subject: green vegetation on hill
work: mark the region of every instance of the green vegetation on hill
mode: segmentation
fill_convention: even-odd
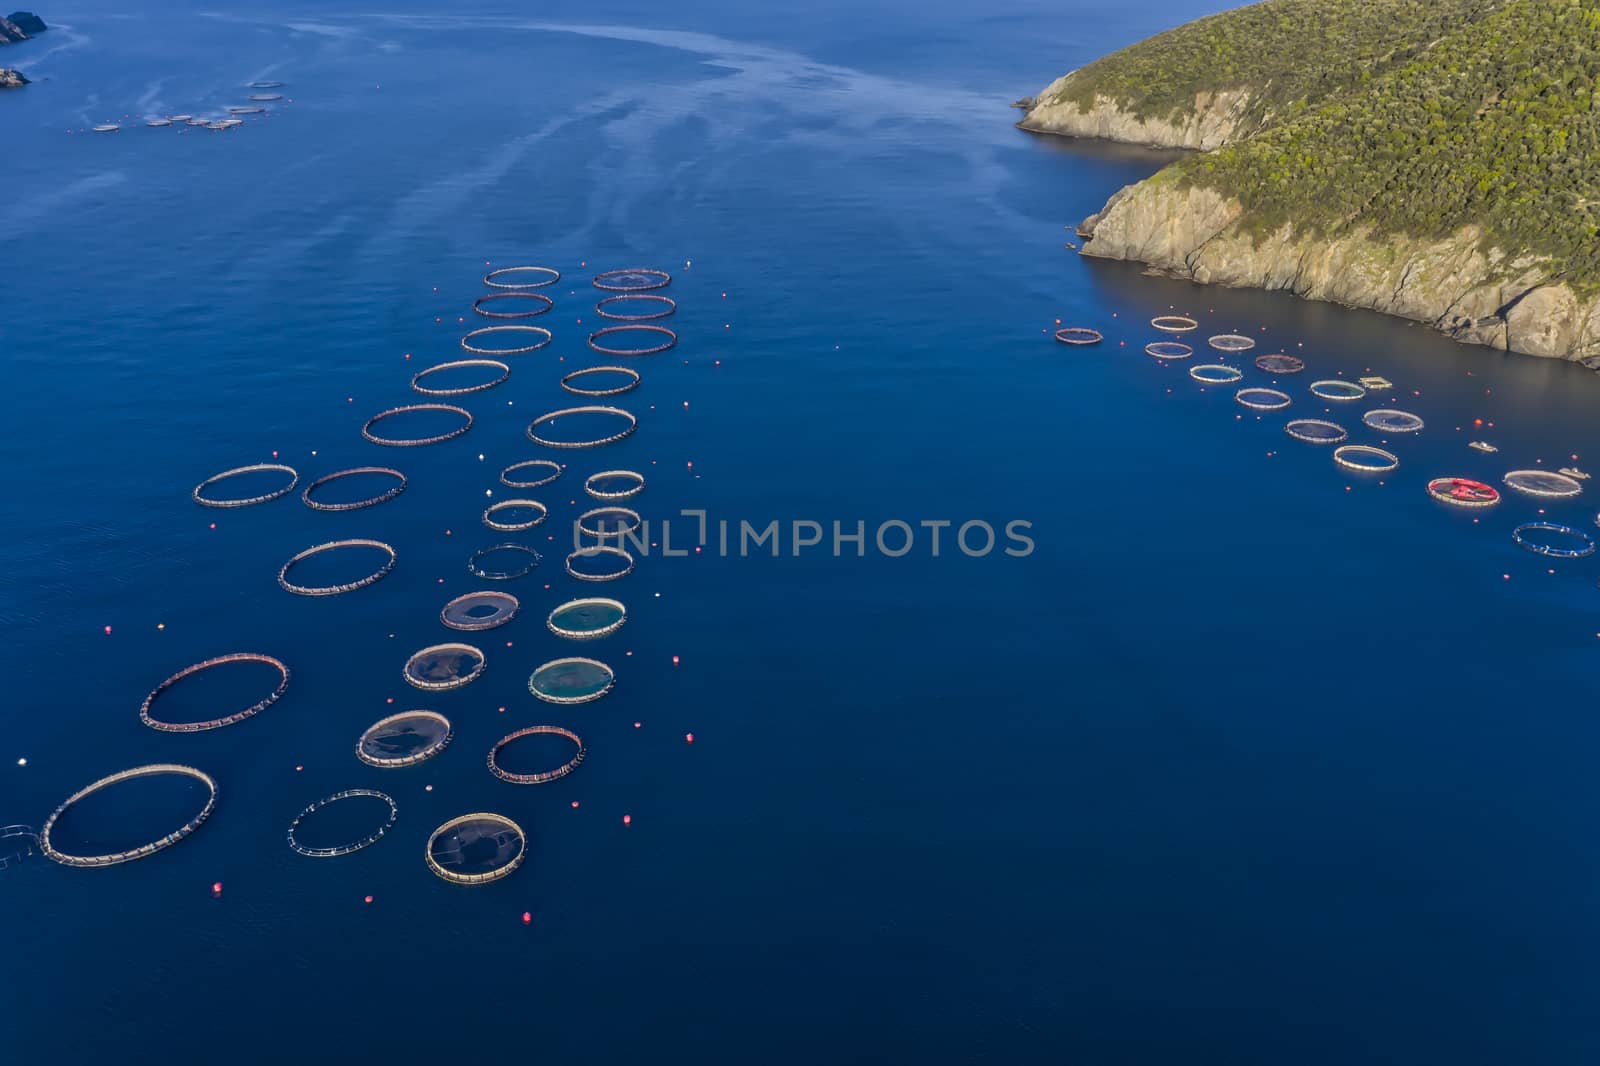
[[[1248,128],[1296,113],[1302,108],[1416,56],[1438,38],[1501,7],[1506,0],[1271,0],[1204,18],[1160,34],[1091,63],[1075,73],[1055,96],[1040,102],[1072,102],[1087,111],[1097,95],[1110,98],[1141,118],[1171,119],[1193,112],[1196,92],[1246,88],[1252,92]]]
[[[1374,17],[1368,31],[1392,35],[1394,49],[1409,56],[1254,136],[1174,165],[1171,178],[1230,194],[1245,206],[1244,223],[1258,233],[1286,224],[1327,234],[1355,225],[1372,225],[1378,232],[1442,238],[1472,223],[1484,228],[1484,243],[1515,255],[1532,252],[1553,259],[1555,271],[1581,292],[1600,288],[1600,102],[1600,0],[1505,0],[1472,22],[1460,24],[1438,41],[1415,39]],[[1294,1],[1268,3],[1236,13],[1303,6]],[[1326,28],[1307,26],[1307,40],[1325,41]],[[1346,5],[1327,1],[1318,7],[1341,9]],[[1226,15],[1196,23],[1224,23]]]

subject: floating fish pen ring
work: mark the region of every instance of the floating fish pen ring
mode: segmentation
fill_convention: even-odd
[[[257,653],[232,653],[205,660],[187,667],[163,681],[143,700],[138,716],[146,726],[163,732],[197,732],[225,727],[244,720],[260,712],[281,698],[288,687],[290,672],[286,665],[274,657]],[[278,671],[280,679],[274,691],[250,706],[238,712],[204,721],[189,723],[172,723],[155,718],[150,714],[151,707],[160,695],[182,680],[216,666],[239,662],[264,664]]]
[[[1424,420],[1412,413],[1389,409],[1378,409],[1370,411],[1363,415],[1363,423],[1370,428],[1387,433],[1411,433],[1420,431],[1424,426]]]
[[[589,334],[587,344],[594,351],[606,356],[629,357],[647,356],[668,350],[677,345],[678,335],[668,327],[636,323],[632,324],[604,327]],[[597,340],[605,336],[636,334],[652,334],[666,338],[661,343],[650,346],[634,348],[613,348],[602,346]]]
[[[1522,494],[1545,498],[1569,498],[1579,495],[1583,489],[1579,481],[1565,475],[1539,470],[1517,470],[1507,473],[1503,479],[1505,485]]]
[[[507,623],[515,618],[520,609],[520,601],[509,593],[494,591],[479,591],[456,597],[448,602],[441,611],[440,621],[444,626],[460,631],[480,631],[492,629]],[[486,607],[490,613],[474,613]]]
[[[528,325],[494,325],[471,330],[460,339],[461,348],[470,353],[489,356],[500,356],[522,354],[539,350],[552,342],[553,334],[543,327]],[[533,343],[504,348],[487,348],[471,343],[477,338],[508,333],[521,334],[537,334],[541,339]]]
[[[641,381],[641,375],[631,368],[618,366],[598,366],[572,372],[562,377],[560,381],[561,387],[568,392],[583,396],[600,397],[622,394],[637,388]],[[628,376],[631,380],[627,383],[613,388],[589,389],[574,386],[572,383],[585,375],[598,373],[616,373]]]
[[[39,846],[39,836],[30,826],[18,824],[0,827],[0,872],[20,863],[33,855]]]
[[[527,546],[512,542],[506,542],[479,549],[468,559],[468,570],[476,577],[487,580],[511,580],[522,577],[533,571],[539,564],[541,557],[538,552]],[[479,564],[482,557],[491,553],[502,550],[522,552],[531,557],[531,561],[522,569],[493,571],[486,569]]]
[[[518,868],[526,858],[526,835],[517,823],[502,815],[479,812],[460,816],[443,824],[430,835],[425,850],[426,865],[438,876],[455,884],[472,885],[488,883],[507,876]],[[486,859],[475,862],[467,856],[466,849],[484,843],[491,844],[494,850]],[[477,872],[461,869],[470,863],[485,867]]]
[[[286,591],[303,596],[325,596],[351,592],[375,583],[394,569],[397,559],[394,548],[384,542],[367,539],[346,539],[316,545],[297,554],[285,563],[278,574],[278,584]],[[370,547],[385,552],[388,558],[380,569],[353,582],[324,586],[302,586],[289,581],[287,575],[294,566],[306,559],[322,553],[349,547]]]
[[[1085,346],[1098,344],[1103,341],[1103,334],[1099,331],[1085,327],[1069,327],[1055,330],[1054,337],[1057,342],[1070,345]]]
[[[356,753],[361,762],[380,768],[398,768],[414,765],[434,756],[448,746],[452,737],[452,726],[448,719],[436,712],[424,710],[411,710],[383,718],[365,730],[357,742]],[[400,738],[415,739],[421,742],[403,749],[396,743]]]
[[[1480,481],[1457,477],[1440,477],[1428,482],[1426,488],[1430,496],[1441,502],[1461,507],[1474,508],[1487,508],[1500,502],[1501,495],[1497,489]]]
[[[1399,458],[1386,450],[1364,445],[1344,445],[1334,450],[1333,459],[1339,466],[1352,470],[1365,473],[1388,473],[1398,468]]]
[[[307,486],[302,495],[303,502],[312,509],[329,512],[351,511],[377,505],[395,498],[407,488],[407,480],[401,472],[392,468],[370,466],[346,469],[318,478]],[[369,474],[386,475],[398,479],[398,484],[373,497],[345,503],[327,503],[314,500],[311,495],[317,488],[343,478]]]
[[[1283,409],[1291,405],[1291,397],[1280,391],[1266,388],[1252,387],[1239,390],[1235,397],[1236,402],[1250,409],[1267,411]]]
[[[625,439],[636,430],[638,422],[637,417],[624,409],[602,405],[588,405],[549,412],[538,417],[527,427],[526,434],[530,441],[550,448],[577,449],[602,446]],[[617,415],[627,420],[627,427],[612,435],[582,442],[562,442],[541,438],[534,430],[565,415],[590,413]]]
[[[547,287],[560,281],[561,273],[553,268],[538,266],[514,266],[494,270],[485,275],[482,280],[484,285],[491,288],[510,290],[529,290]],[[510,277],[520,277],[526,274],[542,280],[528,281],[506,281]]]
[[[550,311],[554,306],[553,299],[542,293],[530,291],[521,292],[505,292],[486,294],[475,299],[472,304],[472,309],[480,316],[493,319],[522,319],[536,317]],[[516,301],[523,300],[534,301],[538,306],[532,310],[511,311],[499,310],[489,310],[485,305],[495,301],[507,301]]]
[[[552,460],[542,459],[534,459],[513,464],[504,469],[500,475],[501,483],[513,488],[536,488],[554,481],[560,477],[562,472],[562,466]],[[535,467],[554,471],[549,476],[530,481],[524,480],[514,480],[509,476],[517,471]]]
[[[444,397],[469,394],[490,389],[508,380],[512,370],[506,363],[490,359],[468,359],[443,362],[418,372],[411,380],[411,389],[424,395]],[[500,376],[483,383],[463,387],[449,388],[432,388],[420,384],[428,376],[440,372],[470,367],[485,367],[501,370]]]
[[[610,667],[597,660],[580,657],[568,657],[547,662],[538,667],[530,676],[528,683],[529,691],[538,698],[552,703],[568,705],[586,703],[600,698],[610,691],[614,684],[614,674]]]
[[[625,604],[613,599],[600,597],[573,599],[556,607],[547,618],[547,628],[558,637],[575,640],[597,639],[614,633],[624,625],[627,615]]]
[[[1585,557],[1594,553],[1596,549],[1595,541],[1588,533],[1573,527],[1551,522],[1538,521],[1521,524],[1515,528],[1512,535],[1515,542],[1524,549],[1547,557],[1573,559]],[[1577,539],[1580,543],[1579,547],[1565,548],[1551,542],[1530,537],[1534,533],[1548,533]]]
[[[1314,444],[1338,444],[1348,438],[1348,433],[1342,426],[1329,421],[1318,419],[1295,419],[1286,424],[1285,432],[1295,439]]]
[[[401,406],[383,411],[369,419],[362,427],[362,436],[371,443],[392,447],[418,447],[444,442],[463,435],[472,428],[474,419],[470,412],[460,407],[447,404],[416,404]],[[420,411],[442,411],[459,415],[466,420],[462,426],[442,434],[418,438],[388,438],[379,436],[372,431],[372,427],[385,419],[402,414]]]
[[[1365,397],[1366,391],[1363,387],[1355,383],[1336,379],[1329,379],[1313,382],[1308,389],[1312,394],[1322,399],[1338,402],[1356,401]]]
[[[677,306],[676,301],[668,297],[646,293],[629,294],[625,293],[604,298],[597,302],[595,309],[600,318],[629,322],[647,321],[667,317],[675,313]],[[643,304],[663,308],[656,311],[638,314],[620,313],[606,308],[625,304]]]
[[[635,565],[634,557],[622,548],[610,545],[601,545],[577,549],[568,555],[565,561],[565,567],[568,574],[579,580],[594,582],[605,582],[619,579],[631,573]],[[575,563],[579,560],[602,558],[619,558],[623,562],[620,570],[601,573],[587,573],[576,568]]]
[[[529,499],[506,499],[493,504],[483,512],[482,519],[485,525],[498,531],[509,531],[514,532],[530,529],[544,522],[548,516],[548,510],[545,505],[538,501]],[[533,519],[525,521],[512,522],[496,519],[495,514],[509,508],[534,508],[538,513]]]
[[[309,857],[336,857],[350,854],[378,842],[394,824],[397,818],[397,806],[391,797],[379,791],[367,789],[351,789],[328,796],[313,803],[300,812],[288,826],[287,839],[289,847],[298,854]],[[330,847],[314,847],[303,844],[296,837],[296,831],[304,819],[319,810],[342,800],[361,797],[378,799],[388,805],[388,817],[386,822],[366,836],[346,844]]]
[[[623,536],[639,529],[643,521],[639,514],[631,509],[618,506],[607,506],[586,511],[577,518],[575,525],[580,533],[602,538]],[[619,528],[608,530],[606,519],[613,519]]]
[[[1304,371],[1306,367],[1304,360],[1292,355],[1276,353],[1258,356],[1254,361],[1254,365],[1259,369],[1268,373],[1282,375],[1298,374]]]
[[[606,470],[590,475],[585,481],[584,488],[589,495],[597,499],[606,500],[621,500],[630,498],[641,492],[645,486],[645,480],[642,474],[628,470]],[[626,481],[625,487],[615,489],[602,487],[605,479]]]
[[[486,658],[481,650],[473,646],[460,643],[445,643],[427,647],[415,652],[407,661],[402,671],[404,680],[416,688],[428,691],[448,691],[466,686],[483,673],[486,667]]]
[[[557,780],[573,772],[584,760],[586,753],[585,745],[577,734],[562,727],[547,725],[539,725],[518,730],[500,739],[490,750],[487,760],[488,768],[494,776],[508,782],[516,784],[542,784]],[[497,755],[507,746],[517,740],[531,735],[550,735],[559,736],[571,741],[576,747],[576,753],[570,760],[551,770],[527,774],[515,773],[498,766]]]
[[[1155,329],[1169,333],[1186,333],[1198,329],[1199,324],[1196,320],[1186,316],[1174,315],[1163,315],[1150,319],[1150,325]]]
[[[125,770],[100,779],[71,795],[51,813],[39,835],[40,850],[50,859],[64,865],[79,867],[103,867],[127,862],[146,857],[177,843],[197,829],[212,814],[217,798],[217,784],[209,775],[192,767],[176,764],[150,764]],[[88,856],[71,855],[57,850],[51,842],[51,832],[60,816],[75,804],[91,795],[127,780],[160,775],[174,775],[192,778],[207,787],[208,797],[200,812],[177,830],[147,844],[119,852]]]
[[[1147,354],[1158,359],[1167,360],[1179,360],[1191,357],[1195,350],[1189,345],[1180,342],[1170,341],[1159,341],[1147,344],[1144,349]]]
[[[238,508],[271,501],[292,492],[298,483],[298,472],[285,464],[263,464],[253,464],[227,470],[206,479],[193,489],[192,498],[197,504],[215,508]],[[235,476],[264,471],[280,472],[290,475],[290,483],[268,493],[252,497],[235,499],[217,499],[205,496],[205,490],[219,482]]]
[[[622,292],[640,292],[667,287],[671,281],[671,276],[663,271],[645,268],[628,268],[603,272],[595,277],[592,283],[594,287],[605,291]]]
[[[1253,339],[1246,336],[1235,334],[1221,334],[1208,338],[1208,344],[1216,350],[1233,353],[1245,352],[1254,348],[1257,344]]]
[[[1191,368],[1189,372],[1192,379],[1207,384],[1228,384],[1241,381],[1244,373],[1237,368],[1220,364],[1201,364]]]

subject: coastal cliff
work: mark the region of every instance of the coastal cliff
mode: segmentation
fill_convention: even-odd
[[[29,80],[18,71],[0,68],[0,88],[14,88],[29,84]]]
[[[1515,257],[1485,244],[1482,229],[1471,225],[1441,239],[1379,233],[1366,224],[1334,237],[1297,231],[1290,222],[1263,236],[1248,229],[1242,203],[1210,190],[1159,177],[1123,188],[1099,213],[1083,221],[1086,255],[1143,262],[1171,275],[1205,283],[1288,291],[1303,297],[1375,310],[1425,323],[1459,340],[1540,356],[1572,359],[1600,368],[1600,297],[1578,295],[1546,258],[1526,255]]]
[[[1082,226],[1085,255],[1138,261],[1196,282],[1275,289],[1411,318],[1464,341],[1600,366],[1600,0],[1269,0],[1168,31],[1058,79],[1032,100],[1022,128],[1199,150],[1117,194]]]
[[[30,12],[17,12],[6,18],[0,17],[0,44],[20,42],[48,29],[42,18]]]

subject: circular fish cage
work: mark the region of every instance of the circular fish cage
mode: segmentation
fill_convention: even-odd
[[[1513,531],[1513,539],[1519,546],[1533,553],[1555,558],[1576,559],[1588,556],[1596,552],[1595,540],[1586,532],[1570,526],[1552,522],[1536,521],[1517,526]]]
[[[473,416],[465,409],[454,405],[425,403],[397,407],[385,410],[367,420],[361,431],[363,438],[372,443],[390,447],[417,447],[441,443],[462,436],[473,427]],[[439,411],[457,415],[464,419],[463,425],[441,434],[412,438],[392,438],[379,436],[372,429],[384,420],[404,414],[421,411]]]
[[[275,89],[285,87],[285,83],[281,81],[271,80],[263,80],[249,82],[246,87],[253,89]]]
[[[479,591],[458,596],[449,601],[441,611],[440,621],[446,627],[460,631],[481,631],[496,628],[514,619],[520,610],[520,603],[516,597],[508,593],[493,591]]]
[[[605,291],[629,293],[649,291],[666,287],[671,283],[671,276],[663,271],[646,268],[625,268],[600,273],[594,278],[592,283],[595,288]]]
[[[567,573],[578,580],[594,582],[605,582],[619,579],[631,573],[635,564],[633,556],[622,548],[609,545],[601,545],[577,549],[566,557],[565,566]]]
[[[1483,482],[1459,477],[1440,477],[1429,481],[1426,486],[1428,494],[1438,501],[1455,506],[1469,508],[1484,508],[1496,505],[1502,499],[1499,491]]]
[[[572,372],[562,377],[559,383],[564,390],[577,395],[592,397],[603,397],[622,394],[637,388],[641,380],[640,374],[631,368],[616,366],[598,366]],[[583,387],[575,384],[587,376],[600,374],[622,374],[627,380],[623,384],[606,387]]]
[[[486,294],[475,299],[472,304],[473,311],[483,317],[500,320],[533,318],[548,312],[554,307],[554,300],[541,292],[525,291],[521,292],[505,292]],[[524,302],[532,304],[532,309],[508,310],[504,308],[518,306]],[[490,309],[493,304],[497,309]]]
[[[283,100],[283,94],[277,93],[252,93],[246,99],[259,102],[274,102]]]
[[[1348,438],[1348,433],[1342,426],[1329,421],[1317,419],[1295,419],[1286,424],[1285,432],[1295,439],[1314,444],[1338,444]]]
[[[548,510],[545,505],[538,501],[530,499],[506,499],[494,503],[483,512],[482,521],[487,527],[499,531],[521,531],[533,528],[544,522],[548,516]],[[516,510],[531,510],[536,512],[531,518],[519,519],[510,519],[504,513]]]
[[[397,806],[392,798],[381,792],[369,789],[351,789],[328,796],[313,803],[300,812],[289,825],[287,833],[288,846],[298,854],[309,857],[336,857],[347,855],[376,843],[394,824],[397,818]],[[387,818],[373,832],[349,842],[331,846],[310,846],[299,840],[296,835],[305,819],[317,812],[338,802],[357,798],[369,798],[378,800],[387,805]]]
[[[298,484],[299,475],[291,466],[275,464],[253,464],[227,470],[207,478],[192,490],[192,499],[199,505],[216,508],[238,508],[268,502],[279,498],[292,492]],[[277,472],[289,475],[289,484],[265,493],[250,497],[218,499],[205,495],[205,490],[227,479],[258,472]]]
[[[608,506],[589,510],[578,517],[575,528],[581,533],[600,538],[619,537],[629,534],[639,529],[643,520],[637,512],[620,506]]]
[[[1194,349],[1190,345],[1174,341],[1158,341],[1147,344],[1144,349],[1145,353],[1155,358],[1165,361],[1174,361],[1190,358],[1194,353]]]
[[[1412,413],[1389,409],[1378,409],[1364,413],[1362,421],[1367,427],[1384,433],[1397,434],[1419,432],[1424,426],[1424,420]]]
[[[460,816],[443,824],[430,835],[425,850],[427,865],[438,877],[456,884],[471,885],[488,883],[509,875],[521,865],[526,856],[526,836],[518,824],[503,815],[479,812]]]
[[[20,824],[0,827],[0,872],[11,868],[33,856],[39,848],[39,835],[32,827]]]
[[[195,768],[178,764],[151,764],[132,768],[101,778],[70,796],[51,813],[39,835],[39,847],[47,857],[60,864],[77,867],[100,867],[114,865],[143,858],[176,844],[196,830],[213,812],[217,797],[217,784],[209,775]],[[51,834],[61,816],[71,807],[91,795],[132,779],[162,775],[183,776],[199,782],[207,788],[208,796],[200,812],[179,828],[149,843],[116,852],[96,855],[75,855],[60,851],[52,843]]]
[[[1208,344],[1215,350],[1232,353],[1240,353],[1251,350],[1256,346],[1256,342],[1251,338],[1237,334],[1220,334],[1208,338]]]
[[[1306,367],[1305,361],[1295,356],[1281,353],[1259,355],[1254,361],[1254,365],[1259,369],[1270,374],[1283,375],[1289,375],[1303,372]]]
[[[378,768],[401,768],[421,763],[445,749],[452,738],[452,727],[448,719],[436,712],[424,710],[412,710],[385,717],[367,728],[358,740],[355,753],[362,762]]]
[[[1398,468],[1399,460],[1397,456],[1383,449],[1362,445],[1345,445],[1336,449],[1333,455],[1334,461],[1341,467],[1363,473],[1388,473]]]
[[[462,395],[488,390],[495,387],[509,379],[512,370],[506,363],[489,359],[467,359],[449,361],[427,368],[415,374],[411,380],[411,388],[418,393],[430,396],[443,397]],[[498,376],[483,383],[449,388],[432,387],[422,384],[428,377],[435,374],[460,369],[482,367],[500,371]]]
[[[1103,341],[1103,335],[1100,331],[1085,327],[1066,327],[1055,331],[1054,337],[1057,342],[1069,345],[1082,346],[1096,345]]]
[[[557,780],[568,775],[582,763],[586,754],[586,749],[580,737],[572,731],[553,725],[539,725],[518,730],[500,739],[490,750],[487,760],[488,769],[496,778],[515,784],[542,784]],[[519,739],[538,735],[547,735],[561,737],[572,742],[576,749],[575,755],[564,763],[550,770],[531,773],[516,773],[499,766],[499,757],[504,749]]]
[[[1170,333],[1186,333],[1198,329],[1199,323],[1195,319],[1179,315],[1163,315],[1150,319],[1150,325],[1160,331]]]
[[[1314,382],[1308,388],[1312,394],[1322,399],[1337,402],[1346,402],[1359,400],[1365,397],[1367,391],[1357,383],[1334,379],[1328,379]]]
[[[671,349],[677,344],[678,337],[675,331],[663,326],[637,323],[604,327],[589,334],[587,344],[594,351],[603,355],[617,357],[636,357],[652,355]],[[611,337],[620,341],[636,335],[642,339],[644,335],[663,338],[660,342],[639,347],[625,348],[607,347],[598,342],[600,338]]]
[[[342,470],[319,478],[308,484],[302,495],[302,499],[306,506],[318,511],[335,512],[351,511],[378,505],[398,497],[407,488],[407,480],[401,472],[393,468],[365,466]],[[397,484],[382,492],[367,498],[345,502],[326,502],[313,499],[315,490],[344,479],[363,475],[379,475],[397,479]]]
[[[526,434],[530,441],[550,448],[567,449],[577,449],[602,446],[625,439],[637,429],[638,421],[636,416],[622,408],[600,405],[588,405],[549,412],[538,417],[527,427]],[[562,417],[576,414],[607,414],[625,419],[626,425],[616,433],[583,441],[561,441],[541,436],[535,431]]]
[[[606,500],[621,500],[630,498],[642,492],[645,486],[645,480],[642,474],[628,470],[606,470],[590,475],[585,481],[584,488],[589,495],[597,499]]]
[[[1578,480],[1558,473],[1539,470],[1515,470],[1506,474],[1503,479],[1505,486],[1525,495],[1544,498],[1570,498],[1581,494],[1582,486]]]
[[[197,732],[226,727],[251,717],[273,704],[282,696],[288,687],[290,671],[282,661],[267,655],[256,653],[232,653],[205,660],[187,667],[166,679],[146,696],[139,710],[139,718],[147,727],[165,732]],[[269,666],[278,672],[279,680],[273,691],[246,708],[228,714],[197,722],[169,722],[156,718],[151,712],[152,707],[161,695],[183,680],[206,670],[234,663],[255,663]]]
[[[1244,373],[1237,368],[1220,364],[1200,364],[1192,367],[1189,372],[1192,379],[1207,384],[1229,384],[1241,381]]]
[[[523,489],[540,487],[558,479],[562,473],[562,466],[554,461],[546,459],[534,459],[513,464],[505,468],[500,475],[500,482],[509,487]],[[517,472],[534,469],[549,471],[548,475],[530,480],[522,479],[515,479],[511,476]]]
[[[615,676],[610,667],[596,660],[579,657],[569,657],[549,661],[538,667],[530,676],[528,683],[529,691],[536,697],[547,702],[566,705],[586,703],[600,698],[610,691],[614,684]]]
[[[604,298],[597,302],[595,309],[597,314],[604,319],[633,322],[654,320],[670,316],[676,312],[677,304],[673,299],[655,294],[621,294]],[[622,311],[623,307],[648,307],[656,309],[633,314]]]
[[[1253,387],[1239,390],[1235,396],[1236,403],[1251,409],[1265,411],[1278,410],[1291,406],[1291,399],[1286,393],[1273,389]]]
[[[384,542],[368,539],[347,539],[323,543],[307,549],[290,558],[279,571],[278,584],[286,591],[303,596],[327,596],[351,592],[375,583],[392,571],[396,565],[397,557],[394,548]],[[387,554],[387,560],[378,570],[355,581],[325,586],[305,586],[290,582],[288,576],[293,567],[309,558],[329,552],[349,548],[374,548]]]
[[[486,580],[513,580],[531,573],[539,564],[541,557],[533,548],[518,543],[506,542],[479,549],[469,558],[468,565],[469,572],[475,577]],[[484,559],[492,553],[504,551],[522,553],[528,560],[524,566],[507,568],[493,568],[485,565]]]
[[[537,266],[512,266],[491,271],[483,277],[482,282],[488,288],[508,290],[529,290],[543,288],[556,284],[561,278],[560,272],[552,268]]]
[[[547,620],[547,627],[556,636],[574,640],[597,639],[614,633],[624,625],[627,616],[626,607],[618,600],[600,597],[574,599],[560,605],[553,610]]]
[[[415,652],[407,661],[403,669],[403,678],[415,688],[428,691],[446,691],[464,687],[481,675],[486,667],[486,659],[482,651],[473,646],[460,643],[445,643],[427,647]]]
[[[543,327],[531,325],[492,325],[471,330],[460,339],[460,347],[470,353],[494,357],[529,353],[544,348],[553,341],[553,333]],[[491,348],[475,343],[480,339],[492,336],[513,337],[526,337],[531,336],[540,338],[526,345],[513,343],[509,347]]]

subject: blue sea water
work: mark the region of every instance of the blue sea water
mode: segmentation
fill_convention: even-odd
[[[219,779],[217,812],[192,838],[148,860],[98,871],[31,861],[0,873],[7,1059],[25,1063],[501,1060],[775,1062],[1585,1063],[1600,1055],[1594,696],[1600,566],[1520,552],[1509,531],[1540,513],[1524,496],[1482,513],[1445,511],[1422,491],[1435,475],[1498,479],[1512,467],[1593,465],[1599,381],[1579,368],[1455,345],[1418,326],[1271,294],[1203,289],[1072,255],[1064,228],[1167,159],[1160,153],[1026,136],[1005,104],[1091,57],[1207,11],[1206,3],[834,4],[800,12],[703,1],[443,10],[437,5],[43,9],[55,30],[0,54],[37,83],[0,97],[0,349],[5,367],[0,615],[10,648],[0,732],[0,822],[39,825],[65,796],[103,774],[142,762],[186,762]],[[517,621],[480,635],[487,671],[457,692],[417,693],[400,676],[411,652],[459,636],[437,623],[444,601],[475,588],[466,557],[501,539],[478,519],[503,465],[548,454],[522,436],[534,415],[573,402],[556,379],[589,364],[596,269],[643,265],[672,270],[679,348],[639,362],[638,431],[530,494],[551,508]],[[507,384],[461,399],[477,422],[460,440],[406,451],[366,444],[361,422],[414,396],[409,375],[459,353],[488,266],[557,266],[552,346],[514,359]],[[577,583],[559,565],[587,474],[620,466],[648,479],[632,506],[687,544],[696,521],[820,523],[825,542],[800,554],[650,556],[619,583]],[[1260,416],[1143,354],[1150,316],[1174,309],[1305,357],[1289,411]],[[154,733],[137,718],[144,694],[183,665],[240,649],[279,656],[294,672],[285,697],[246,723],[195,735]],[[1373,370],[1426,422],[1390,477],[1357,480],[1280,428],[1331,406],[1357,442],[1376,443],[1353,410],[1314,401],[1305,385]],[[350,465],[396,465],[411,483],[394,503],[344,514],[313,513],[292,497],[236,512],[197,508],[188,491],[208,474],[275,456],[309,479]],[[512,816],[528,831],[527,863],[503,882],[466,889],[433,877],[422,855],[436,825],[480,809]],[[308,860],[284,846],[287,823],[313,800],[350,787],[388,791],[400,816],[383,841],[350,857]],[[398,551],[394,574],[347,597],[293,598],[273,578],[295,551],[339,537],[378,537]],[[580,731],[588,758],[559,783],[521,788],[492,778],[483,760],[501,735],[542,722]],[[409,706],[439,709],[456,725],[452,746],[420,768],[378,771],[353,757],[364,727]],[[536,664],[587,653],[616,668],[616,690],[581,707],[539,704],[525,687]],[[932,553],[924,522],[1029,522],[1030,555]],[[142,126],[146,114],[218,114],[260,79],[284,80],[287,100],[229,133]],[[617,596],[629,618],[616,635],[577,646],[545,630],[548,611],[575,595]],[[919,538],[903,558],[878,552],[871,531],[899,519]],[[1106,344],[1079,350],[1049,340],[1057,321],[1103,329]],[[1594,489],[1543,516],[1594,531]],[[833,522],[869,531],[864,556],[830,551]],[[123,840],[143,801],[97,807]],[[172,793],[150,790],[151,836],[171,826]]]

